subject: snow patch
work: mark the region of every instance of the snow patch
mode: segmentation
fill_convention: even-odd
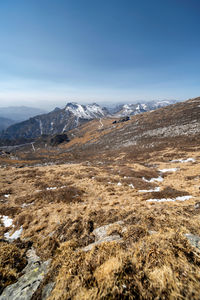
[[[46,190],[56,190],[58,188],[56,187],[47,187]]]
[[[144,177],[141,178],[146,182],[151,182],[149,183],[156,182],[162,182],[163,180],[164,179],[160,176],[156,178],[152,178],[149,180]]]
[[[129,187],[134,188],[133,184],[129,184]]]
[[[189,158],[185,159],[180,159],[170,161],[172,162],[178,162],[185,163],[189,162],[193,162],[197,161],[193,158]]]
[[[190,195],[186,196],[179,196],[175,198],[167,198],[155,199],[151,199],[145,201],[149,202],[170,202],[181,201],[185,201],[190,199],[194,197],[191,196]]]
[[[22,225],[19,230],[17,230],[11,235],[10,236],[10,232],[5,233],[4,236],[6,239],[11,240],[15,240],[19,238],[20,238],[21,234],[23,230],[23,229]]]
[[[34,202],[29,203],[27,204],[28,203],[23,203],[21,206],[22,208],[30,206],[34,204]]]
[[[43,127],[42,122],[43,121],[39,120],[40,132],[42,136],[43,133]]]
[[[12,219],[7,216],[2,216],[2,220],[3,224],[5,227],[9,227],[12,226],[13,220],[14,219]]]
[[[68,103],[65,109],[67,111],[69,111],[75,115],[76,117],[84,119],[91,119],[96,118],[100,116],[104,116],[104,113],[101,107],[96,104],[92,104],[84,106],[77,103]]]
[[[120,186],[122,185],[119,181],[117,185]]]
[[[59,188],[60,189],[62,189],[66,187],[65,184],[64,186],[58,187],[47,187],[46,190],[55,190]]]
[[[159,171],[163,173],[170,172],[175,172],[179,169],[177,168],[171,168],[167,169],[160,169]]]
[[[140,190],[138,191],[144,193],[153,192],[159,192],[160,191],[160,187],[155,187],[154,189],[146,190]]]

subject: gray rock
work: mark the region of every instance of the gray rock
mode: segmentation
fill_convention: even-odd
[[[159,233],[158,232],[153,230],[149,230],[148,233],[151,235]]]
[[[117,224],[122,225],[123,225],[123,221],[119,221],[114,223],[106,225],[105,225],[95,229],[93,232],[93,233],[95,236],[95,241],[97,241],[101,240],[107,236],[107,232],[112,226]]]
[[[122,239],[119,234],[112,235],[108,235],[107,233],[108,231],[112,226],[117,224],[122,225],[124,224],[123,221],[120,221],[110,224],[99,227],[94,230],[93,233],[95,236],[95,242],[90,244],[82,249],[82,250],[86,252],[91,250],[94,246],[98,245],[104,242],[108,242],[117,241],[119,242],[123,240]],[[122,230],[123,232],[126,228],[123,230]]]
[[[17,282],[13,284],[6,287],[0,297],[0,300],[29,300],[38,288],[46,273],[47,273],[50,262],[50,260],[49,260],[45,262],[41,262],[39,257],[38,257],[35,252],[33,248],[27,252],[28,263],[26,267],[22,270],[23,275],[19,278]]]
[[[95,242],[90,244],[82,249],[82,250],[86,252],[92,250],[93,247],[100,244],[104,242],[120,241],[123,239],[118,235],[109,235],[111,236],[107,236]]]
[[[187,238],[191,245],[199,249],[200,251],[200,238],[199,236],[188,233],[189,234],[185,234],[186,239]]]
[[[48,283],[43,289],[42,294],[42,300],[46,300],[50,295],[55,285],[55,283],[53,282]]]

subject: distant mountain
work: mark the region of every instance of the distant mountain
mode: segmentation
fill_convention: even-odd
[[[20,143],[24,143],[35,139],[41,136],[53,135],[65,133],[70,130],[76,128],[81,125],[93,119],[98,118],[112,117],[117,118],[125,117],[135,115],[146,112],[151,111],[174,103],[177,101],[153,101],[148,103],[126,104],[119,105],[114,109],[113,107],[112,112],[105,108],[100,107],[99,105],[95,103],[86,105],[82,105],[77,103],[72,102],[67,104],[63,109],[56,108],[51,112],[46,114],[38,115],[27,120],[10,126],[6,130],[2,132],[0,136],[1,144]]]
[[[115,109],[112,110],[115,117],[119,117],[135,115],[153,110],[167,106],[173,104],[177,102],[176,100],[171,100],[167,101],[163,100],[164,101],[153,101],[145,103],[127,104],[118,105]]]
[[[68,103],[65,108],[61,109],[56,108],[51,112],[47,114],[38,115],[34,117],[20,123],[15,124],[11,126],[1,134],[0,138],[4,140],[6,144],[8,141],[16,141],[25,142],[28,140],[32,140],[43,135],[51,135],[63,133],[89,121],[95,118],[100,118],[105,117],[108,113],[106,109],[102,108],[96,104],[82,105],[75,103]]]
[[[37,115],[46,113],[46,111],[42,110],[43,109],[29,107],[21,106],[16,106],[11,107],[0,107],[0,117],[6,118],[15,121],[15,123],[18,122],[24,121],[28,119]]]
[[[3,129],[4,130],[11,125],[15,123],[15,121],[13,121],[13,120],[1,117],[0,118],[0,133]]]
[[[101,108],[98,104],[95,103],[86,105],[82,105],[75,103],[68,103],[65,108],[66,113],[68,111],[72,113],[76,118],[80,119],[84,119],[88,120],[96,118],[100,118],[105,116],[109,113],[108,112],[105,108]]]

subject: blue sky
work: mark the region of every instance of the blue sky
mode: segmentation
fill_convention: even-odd
[[[61,106],[70,101],[77,101],[81,103],[95,102],[133,102],[141,100],[164,99],[185,99],[200,95],[200,0],[194,0],[35,0],[0,0],[0,106],[17,105],[25,105],[50,108]]]

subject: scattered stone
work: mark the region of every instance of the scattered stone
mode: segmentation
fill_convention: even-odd
[[[191,245],[199,249],[200,251],[200,238],[199,236],[188,233],[189,234],[185,234],[186,239],[187,238]]]
[[[196,202],[198,203],[195,203],[194,207],[195,209],[199,209],[200,207],[200,202]]]
[[[86,252],[89,251],[95,246],[104,242],[121,241],[122,239],[119,234],[109,235],[107,233],[108,231],[112,226],[117,224],[122,225],[124,224],[123,221],[120,221],[110,224],[99,227],[92,231],[95,236],[95,242],[90,244],[82,249],[82,250]]]
[[[129,121],[131,119],[129,118],[131,117],[127,116],[123,118],[121,118],[121,119],[117,121],[118,120],[113,121],[112,124],[115,124]]]
[[[152,230],[150,230],[148,231],[150,235],[157,234],[159,232]]]

